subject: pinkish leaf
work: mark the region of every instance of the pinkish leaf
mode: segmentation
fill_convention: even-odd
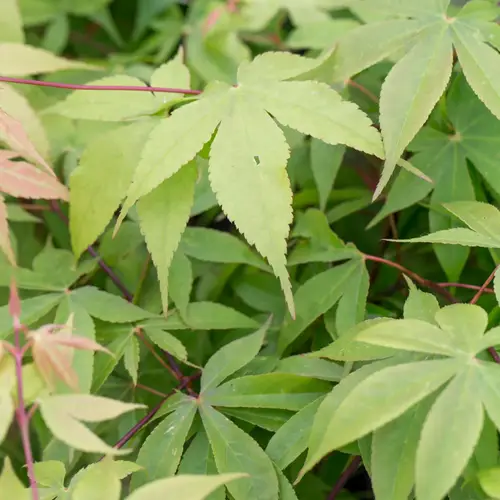
[[[0,194],[0,249],[4,252],[12,266],[16,266],[15,257],[11,244],[9,233],[8,223],[7,218],[7,209],[3,198]]]
[[[8,307],[9,313],[14,321],[14,325],[17,326],[20,324],[21,309],[21,305],[16,284],[12,277],[10,287],[10,291]]]
[[[44,167],[51,175],[55,175],[48,164],[38,152],[26,133],[22,124],[4,111],[0,109],[0,134],[5,142],[20,155],[26,158],[34,161]]]
[[[50,175],[23,161],[16,162],[5,159],[0,159],[0,191],[16,197],[42,199],[57,199],[68,200],[69,196],[67,188],[58,181],[57,177]]]
[[[56,333],[51,335],[51,341],[58,344],[76,349],[88,350],[105,352],[113,356],[113,353],[93,340],[83,337],[75,336],[73,335],[68,337],[67,333]]]

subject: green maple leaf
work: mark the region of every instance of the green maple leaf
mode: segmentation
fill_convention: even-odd
[[[214,135],[209,159],[209,177],[212,188],[224,212],[246,238],[267,260],[280,280],[290,311],[294,314],[293,296],[286,266],[286,243],[292,218],[292,193],[286,169],[290,149],[277,122],[331,144],[343,144],[382,158],[383,150],[379,134],[367,116],[353,103],[343,101],[339,94],[325,84],[312,81],[287,81],[313,69],[323,62],[285,53],[265,53],[250,63],[243,63],[238,70],[238,85],[233,87],[219,81],[211,84],[199,99],[178,109],[167,119],[161,121],[150,134],[127,194],[119,223],[136,201],[146,195],[185,166]]]
[[[448,96],[447,107],[448,117],[453,128],[449,134],[427,127],[423,128],[407,149],[415,153],[411,160],[412,164],[426,174],[433,178],[434,184],[430,184],[407,172],[401,170],[389,191],[385,205],[371,224],[377,223],[389,214],[403,209],[423,199],[431,192],[430,201],[433,206],[456,201],[471,201],[476,199],[467,161],[470,161],[494,192],[500,192],[500,175],[495,160],[499,144],[500,130],[500,123],[477,97],[467,84],[464,77],[460,74],[453,83]],[[434,246],[437,257],[450,280],[457,280],[469,255],[469,248],[458,246],[444,246],[438,244]],[[461,226],[455,217],[432,209],[429,213],[429,227],[432,232],[453,229]]]

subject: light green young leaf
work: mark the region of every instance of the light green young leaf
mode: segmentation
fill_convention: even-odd
[[[138,377],[138,373],[140,358],[140,348],[139,343],[136,336],[131,336],[128,341],[126,345],[123,357],[124,365],[125,368],[131,377],[134,384],[137,384]]]
[[[66,469],[64,463],[54,460],[48,460],[46,461],[34,463],[34,469],[37,483],[43,486],[60,488],[64,487],[64,481],[66,474]]]
[[[386,156],[386,160],[381,178],[374,194],[374,199],[378,196],[389,180],[403,151],[426,121],[435,105],[447,86],[452,71],[453,55],[451,40],[448,33],[448,23],[440,22],[422,33],[422,38],[403,59],[396,64],[389,73],[383,84],[380,99],[380,121]]]
[[[55,438],[76,449],[91,453],[101,453],[112,455],[127,453],[127,450],[119,450],[109,446],[80,422],[81,415],[87,417],[87,421],[95,421],[94,417],[102,417],[113,418],[122,413],[131,410],[140,406],[113,401],[111,405],[107,399],[106,408],[97,406],[104,398],[80,395],[60,395],[43,398],[38,401],[42,417],[45,423]],[[70,408],[68,404],[75,401],[75,397],[81,400],[76,399],[76,407]],[[89,403],[94,406],[88,407]]]
[[[71,296],[67,296],[61,302],[57,310],[55,320],[57,324],[65,324],[71,315],[73,315],[73,327],[72,334],[92,341],[96,341],[95,327],[91,317],[85,309],[80,305],[71,300]],[[80,392],[85,393],[90,393],[93,375],[94,361],[94,352],[89,350],[79,349],[74,349],[72,356],[72,367],[78,377],[78,387]],[[65,385],[61,384],[58,388],[58,392],[67,392],[70,390]]]
[[[277,476],[270,458],[266,454],[252,438],[223,415],[208,405],[201,405],[200,411],[204,427],[207,433],[212,448],[219,473],[243,472],[249,474],[249,477],[227,485],[227,488],[235,500],[245,500],[252,498],[262,500],[279,500]]]
[[[411,319],[391,319],[393,320],[384,321],[363,329],[357,336],[357,340],[367,343],[397,349],[449,356],[455,356],[464,352],[458,344],[454,330],[442,329],[424,321]]]
[[[398,500],[407,499],[413,487],[415,475],[415,464],[417,448],[419,441],[421,429],[429,409],[429,399],[419,403],[395,420],[387,424],[373,433],[371,463],[371,476],[374,492],[377,498],[382,498],[388,500]]]
[[[14,416],[14,410],[15,412],[14,404],[9,388],[5,389],[3,387],[0,391],[0,443],[3,442],[9,429]]]
[[[4,462],[2,472],[0,476],[0,498],[3,500],[13,499],[20,500],[30,500],[32,497],[30,490],[24,486],[15,473],[11,463],[10,457],[6,456]]]
[[[496,117],[500,119],[500,90],[497,83],[500,77],[500,57],[497,51],[485,43],[486,40],[482,40],[477,36],[475,28],[465,21],[457,20],[452,25],[453,40],[459,61],[467,81],[477,95]]]
[[[297,494],[293,487],[288,479],[282,471],[277,465],[273,463],[274,468],[277,475],[279,488],[279,500],[298,500]]]
[[[154,113],[160,108],[161,104],[152,92],[126,91],[76,90],[63,101],[55,105],[50,111],[74,119],[116,121],[118,122]],[[91,85],[102,86],[130,86],[147,88],[144,82],[137,78],[126,75],[118,75],[104,78],[87,83]]]
[[[377,22],[371,22],[350,31],[338,40],[334,55],[334,81],[343,82],[367,68],[399,52],[410,44],[421,32],[427,25],[419,20],[400,19],[396,20],[391,19]],[[364,50],[358,50],[362,46]]]
[[[418,237],[405,240],[397,240],[406,243],[436,243],[460,245],[473,247],[494,248],[500,248],[500,241],[465,228],[453,228],[455,229],[442,230],[422,237]]]
[[[245,474],[223,474],[210,476],[196,475],[188,475],[186,474],[156,481],[140,488],[128,496],[126,500],[177,500],[181,498],[189,498],[189,500],[203,500],[207,498],[209,494],[219,487],[231,481],[237,480],[245,477]]]
[[[0,106],[2,110],[20,123],[28,139],[32,144],[21,143],[19,137],[16,137],[14,133],[9,137],[9,133],[1,134],[2,140],[15,151],[26,158],[41,164],[47,169],[47,164],[41,163],[49,157],[49,144],[46,132],[41,120],[26,97],[9,84],[1,82],[0,87]]]
[[[142,198],[137,205],[140,222],[140,227],[157,270],[162,297],[163,312],[167,314],[168,304],[168,292],[169,268],[175,251],[178,245],[189,218],[192,205],[197,174],[196,163],[190,162],[164,181],[152,191]]]
[[[418,500],[441,500],[453,486],[467,464],[472,455],[482,429],[484,416],[479,387],[481,383],[475,366],[471,365],[456,376],[438,397],[428,414],[423,427],[416,458],[416,496]],[[453,418],[449,418],[451,408],[453,408]],[[447,460],[443,460],[443,456],[448,456]]]
[[[494,206],[488,203],[473,201],[457,201],[445,204],[445,208],[467,225],[470,229],[476,232],[481,236],[488,237],[495,240],[500,244],[500,211]]]
[[[238,238],[230,233],[203,227],[187,227],[181,239],[180,248],[189,256],[202,261],[224,263],[247,264],[269,272],[269,266],[253,251],[242,241]]]
[[[493,286],[497,302],[500,306],[500,269],[497,269],[493,280]]]
[[[48,313],[56,307],[63,298],[65,296],[60,293],[52,293],[41,295],[21,301],[21,315],[20,320],[23,325],[29,326]],[[0,307],[0,339],[6,337],[13,332],[13,326],[12,317],[9,312],[8,305]]]
[[[70,230],[73,250],[77,258],[102,233],[118,208],[127,191],[140,158],[140,151],[156,122],[152,120],[144,120],[129,125],[121,126],[95,138],[86,148],[82,154],[78,167],[72,174],[70,178]],[[108,92],[98,92],[104,95]]]
[[[335,321],[337,333],[341,336],[357,324],[361,322],[365,319],[365,312],[367,299],[368,295],[370,278],[364,260],[360,258],[352,261],[356,268],[349,281],[349,285],[345,290],[339,301]]]
[[[291,315],[295,315],[291,286],[286,266],[286,240],[292,220],[292,194],[286,169],[289,151],[284,134],[269,115],[239,89],[232,89],[232,94],[227,113],[223,118],[210,151],[209,177],[212,188],[222,208],[227,216],[245,237],[249,243],[254,245],[261,255],[266,258],[280,281]]]
[[[227,90],[224,86],[222,90],[209,92],[198,100],[175,110],[171,116],[161,121],[151,133],[143,149],[140,162],[136,170],[123,207],[121,215],[121,220],[137,200],[151,191],[175,173],[184,165],[195,157],[212,135],[219,122],[223,111],[225,96]]]
[[[317,318],[328,311],[340,298],[344,292],[346,287],[356,270],[357,263],[346,263],[323,272],[314,276],[301,286],[297,291],[295,295],[295,300],[297,304],[297,312],[295,321],[289,318],[285,320],[284,324],[281,330],[278,345],[278,351],[281,355],[289,345]]]
[[[436,324],[435,317],[440,308],[439,303],[434,295],[430,293],[424,292],[416,288],[411,281],[407,280],[409,287],[409,295],[404,305],[403,315],[405,319],[421,320],[431,324]]]
[[[500,387],[498,383],[500,379],[500,365],[489,362],[479,362],[478,369],[479,369],[480,385],[481,398],[485,409],[488,415],[495,425],[497,429],[500,429]]]
[[[290,373],[298,375],[336,382],[340,381],[344,373],[344,368],[340,365],[324,359],[316,359],[311,357],[307,357],[299,354],[280,360],[274,369],[274,372],[279,373]]]
[[[310,148],[310,154],[311,168],[318,192],[319,198],[319,207],[324,211],[336,177],[342,162],[345,151],[344,145],[331,145],[317,139],[312,138]]]
[[[89,469],[77,483],[72,493],[71,500],[99,500],[105,498],[111,500],[120,500],[121,484],[120,479],[115,470],[111,457],[107,457]]]
[[[279,122],[304,134],[312,136],[332,145],[343,144],[366,153],[380,157],[384,156],[383,147],[379,134],[368,117],[354,103],[342,100],[341,96],[326,84],[310,81],[271,82],[266,81],[242,88],[250,95]]]
[[[300,410],[294,415],[273,435],[268,444],[265,451],[279,468],[283,470],[301,455],[307,448],[309,438],[310,430],[313,424],[316,413],[324,397],[320,397]]]
[[[193,273],[191,261],[179,247],[174,253],[169,271],[168,286],[169,290],[168,291],[169,295],[182,318],[186,321],[189,301],[193,283]]]
[[[266,333],[270,325],[270,319],[258,330],[252,334],[234,341],[219,349],[215,353],[207,362],[203,370],[201,378],[201,393],[216,387],[228,377],[247,364],[256,357],[260,350]]]
[[[138,321],[156,316],[151,313],[140,308],[130,303],[118,296],[100,290],[94,287],[86,286],[73,291],[71,295],[73,299],[85,309],[92,316],[102,320],[114,323],[124,323]]]
[[[28,45],[17,43],[0,43],[0,72],[3,76],[14,77],[19,77],[37,74],[54,72],[62,70],[77,69],[95,70],[97,68],[86,63],[74,61],[59,57],[45,50]]]
[[[379,428],[403,414],[415,404],[447,382],[460,369],[461,363],[454,359],[413,362],[385,368],[371,375],[359,383],[345,398],[340,404],[334,413],[330,414],[329,420],[323,428],[323,438],[308,459],[308,463],[314,462],[331,451],[339,448]]]
[[[143,467],[143,471],[135,474],[132,480],[132,489],[136,489],[145,484],[161,478],[172,476],[176,473],[178,467],[183,453],[183,447],[197,410],[194,400],[187,402],[181,406],[173,413],[166,417],[151,433],[144,442],[139,451],[137,459],[137,464]]]
[[[0,8],[0,42],[12,42],[22,44],[24,43],[24,37],[22,21],[17,0],[4,0]]]
[[[182,54],[180,50],[176,57],[158,67],[153,73],[151,77],[150,83],[152,87],[160,87],[175,88],[190,89],[190,79],[191,81],[189,70],[182,61]],[[162,105],[178,99],[183,95],[178,93],[162,93],[156,93],[156,98]]]
[[[150,340],[162,349],[168,352],[174,356],[178,359],[183,360],[187,360],[187,352],[185,346],[175,337],[169,333],[165,331],[156,328],[150,327],[146,327],[144,330]]]
[[[488,316],[485,310],[476,305],[468,304],[454,304],[443,307],[436,313],[435,319],[442,331],[449,333],[455,338],[455,346],[469,353],[474,354],[477,352],[478,346],[482,339],[488,324]]]

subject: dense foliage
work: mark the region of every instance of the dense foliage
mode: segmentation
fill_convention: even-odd
[[[0,0],[0,444],[0,500],[150,500],[157,499],[330,500],[473,500],[500,499],[500,304],[500,76],[500,5],[492,0],[122,0]]]

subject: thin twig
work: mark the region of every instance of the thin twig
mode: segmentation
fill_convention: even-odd
[[[328,495],[327,500],[335,500],[338,494],[340,493],[351,476],[354,474],[361,464],[361,456],[354,456],[348,466],[344,470]]]
[[[136,384],[132,384],[132,386],[135,390],[135,388],[140,389],[145,391],[163,398],[167,398],[167,394],[161,392],[148,386],[138,383]]]
[[[486,280],[478,291],[474,296],[470,302],[470,304],[474,304],[479,300],[481,296],[485,291],[488,286],[494,278],[497,271],[500,267],[500,264],[495,267],[495,268]]]
[[[482,286],[468,284],[449,282],[442,282],[438,283],[437,284],[441,287],[460,288],[474,290],[481,290]],[[493,289],[489,288],[484,288],[482,293],[486,293],[491,294],[495,293]]]
[[[0,77],[0,82],[4,82],[45,87],[66,89],[75,90],[115,91],[130,91],[168,93],[174,93],[190,95],[196,95],[201,94],[201,90],[197,90],[178,88],[157,87],[143,86],[108,86],[84,84],[69,84],[57,82],[50,82],[1,76]]]
[[[426,287],[434,290],[441,295],[446,298],[449,302],[454,303],[458,302],[456,298],[449,292],[438,284],[432,281],[426,279],[414,272],[397,263],[384,258],[372,255],[367,254],[363,254],[365,259],[371,261],[376,262],[387,265],[396,269],[413,279],[417,282]]]

